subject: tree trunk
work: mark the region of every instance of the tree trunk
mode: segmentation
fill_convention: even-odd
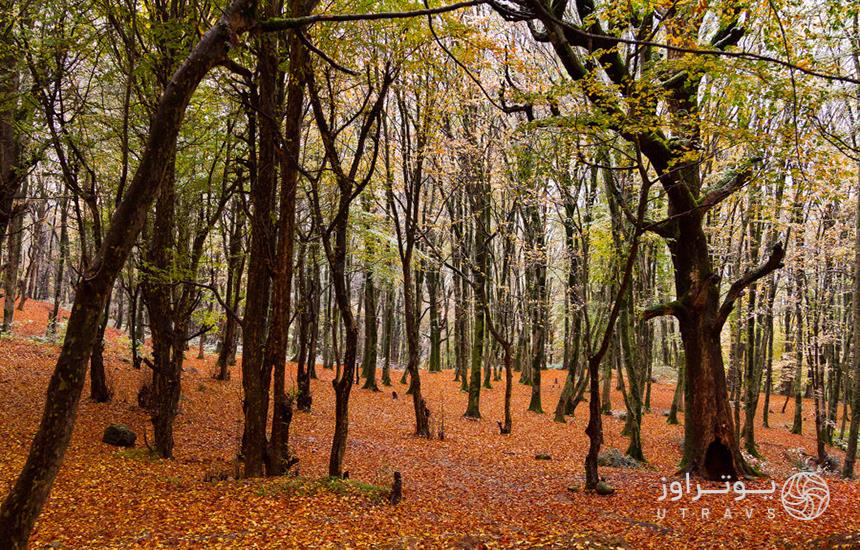
[[[685,436],[683,466],[685,470],[711,480],[733,479],[751,472],[739,452],[730,407],[728,402],[719,333],[716,321],[718,290],[712,278],[699,291],[701,302],[678,317],[685,358]],[[691,276],[693,271],[700,273],[711,273],[709,256],[687,256],[675,250],[673,256],[676,260],[676,271]]]
[[[372,272],[369,267],[365,273],[365,342],[363,358],[362,362],[365,380],[363,389],[368,389],[374,391],[379,391],[376,380],[377,360],[377,345],[378,341],[377,330],[377,309],[376,290]]]
[[[25,212],[23,205],[19,205],[17,210],[14,214],[8,227],[8,251],[4,276],[4,304],[2,332],[11,333],[12,326],[18,289],[18,273],[21,260],[24,216]],[[26,181],[18,199],[22,199],[26,194]]]
[[[111,392],[108,386],[103,355],[104,349],[104,335],[107,327],[109,310],[110,296],[109,292],[106,306],[99,324],[96,338],[90,360],[90,378],[91,388],[90,399],[97,403],[105,403],[111,400]]]
[[[441,372],[442,368],[441,363],[441,333],[440,310],[440,301],[439,297],[440,287],[440,273],[437,266],[433,264],[426,269],[425,276],[428,296],[429,306],[430,340],[430,350],[428,362],[428,372]]]
[[[255,112],[248,112],[250,143],[254,137],[254,122],[259,122],[259,136],[256,163],[256,179],[252,179],[250,196],[253,213],[251,220],[251,237],[243,330],[242,380],[244,395],[243,409],[244,417],[243,451],[246,477],[258,477],[264,474],[267,443],[266,433],[271,372],[266,361],[266,349],[271,283],[271,261],[275,256],[275,237],[272,224],[276,181],[275,141],[279,133],[275,121],[277,72],[276,37],[264,34],[257,38],[259,50],[257,61],[259,93]],[[270,1],[261,6],[265,17],[275,16],[275,3]]]
[[[395,301],[395,292],[394,285],[390,283],[386,294],[382,348],[384,356],[383,362],[382,383],[385,386],[391,386],[391,381],[390,372],[392,355],[393,333]]]
[[[481,290],[474,293],[476,302],[474,307],[470,367],[469,395],[467,408],[464,417],[477,419],[481,418],[480,407],[481,369],[486,337],[485,317],[487,305],[484,301],[488,295],[487,288],[487,274],[489,266],[489,258],[488,241],[490,218],[489,190],[487,183],[477,178],[470,182],[468,192],[470,196],[471,215],[475,224],[473,251],[472,284],[476,288]]]
[[[57,321],[59,316],[60,300],[62,293],[65,263],[69,244],[67,224],[68,216],[68,198],[64,197],[61,204],[60,231],[58,256],[56,272],[54,284],[54,292],[53,305],[48,318],[47,331],[47,335],[52,338],[56,336]]]
[[[854,275],[852,308],[853,316],[853,351],[851,371],[853,372],[852,404],[851,408],[852,412],[845,458],[842,475],[847,478],[852,478],[854,474],[854,466],[856,459],[858,440],[860,433],[860,176],[858,176],[858,193],[855,232],[855,254],[853,270]]]
[[[227,248],[227,263],[226,300],[227,305],[232,308],[232,312],[226,312],[220,349],[216,364],[218,371],[216,379],[224,381],[230,378],[229,366],[233,364],[230,359],[235,357],[238,335],[238,321],[234,315],[238,315],[238,308],[241,297],[241,290],[242,276],[244,269],[244,256],[242,252],[242,240],[245,216],[240,205],[235,205],[233,209],[232,223]]]
[[[292,416],[292,399],[286,395],[285,380],[285,369],[291,308],[294,238],[296,218],[296,194],[299,178],[304,89],[304,73],[307,69],[307,51],[295,31],[289,38],[289,55],[290,65],[287,86],[286,104],[284,110],[284,152],[281,158],[281,180],[277,243],[272,287],[271,324],[266,343],[262,383],[268,388],[269,373],[274,370],[273,411],[271,435],[267,451],[267,475],[283,475],[289,466],[289,428]],[[290,11],[293,16],[306,15],[317,4],[290,0]],[[268,56],[276,52],[266,52],[266,67],[270,62]],[[263,416],[268,415],[268,405],[266,400]],[[261,128],[270,126],[265,123]]]

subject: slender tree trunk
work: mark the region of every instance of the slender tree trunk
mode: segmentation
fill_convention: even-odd
[[[468,418],[481,418],[480,407],[481,369],[486,337],[485,322],[486,308],[487,304],[483,302],[488,294],[486,289],[489,264],[488,236],[490,231],[489,193],[488,184],[476,178],[475,181],[470,181],[469,192],[470,196],[471,212],[476,227],[474,232],[472,280],[474,287],[483,290],[475,292],[475,305],[474,309],[470,367],[469,395],[467,409],[464,416]]]
[[[104,349],[104,336],[108,322],[110,298],[110,293],[108,296],[108,302],[103,312],[99,325],[96,339],[90,359],[90,378],[91,388],[90,399],[97,403],[105,403],[111,400],[111,392],[108,386],[103,355]]]
[[[21,260],[24,216],[25,212],[22,204],[14,214],[8,227],[8,251],[4,276],[4,306],[2,332],[11,333],[12,326],[18,289],[18,273]],[[26,194],[27,184],[25,181],[19,197],[21,200]]]
[[[365,274],[365,343],[362,363],[364,372],[365,382],[362,389],[368,389],[374,391],[379,391],[376,378],[377,362],[377,345],[378,341],[377,322],[377,309],[376,290],[372,272],[368,269]]]
[[[860,163],[858,163],[857,187],[856,188],[857,200],[855,218],[855,254],[853,270],[852,314],[853,328],[853,351],[851,369],[854,378],[851,392],[852,396],[852,414],[849,431],[848,441],[843,469],[843,477],[849,478],[853,477],[857,451],[858,439],[860,435]],[[860,16],[855,13],[853,19],[853,29],[855,36],[852,59],[855,71],[855,76],[860,76],[860,38],[857,33],[860,29]],[[855,136],[855,146],[857,145]]]
[[[227,311],[222,336],[221,345],[216,363],[218,370],[215,378],[222,381],[230,379],[229,367],[234,363],[238,337],[238,321],[234,315],[238,315],[238,310],[241,297],[242,277],[244,269],[244,256],[242,252],[242,240],[245,217],[241,207],[237,205],[233,207],[232,225],[228,239],[227,256],[226,304],[232,308],[232,313]]]
[[[858,174],[856,223],[855,224],[855,254],[853,270],[854,277],[852,294],[853,332],[853,350],[851,370],[854,378],[853,383],[851,405],[852,412],[845,458],[842,475],[847,478],[853,477],[857,452],[858,438],[860,434],[860,174]],[[860,74],[860,61],[858,64],[858,74]]]
[[[428,372],[441,372],[442,368],[441,361],[441,331],[440,308],[440,273],[438,267],[434,264],[427,268],[425,276],[428,295],[429,307],[430,339],[430,350],[428,364]]]
[[[61,204],[60,229],[58,257],[54,286],[54,292],[53,305],[48,319],[47,330],[47,334],[50,338],[56,336],[57,323],[59,315],[60,300],[62,293],[65,262],[69,244],[67,224],[68,218],[68,198],[64,197]]]

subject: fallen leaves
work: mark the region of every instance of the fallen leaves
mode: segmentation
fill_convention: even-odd
[[[495,422],[503,413],[503,382],[481,393],[481,422],[461,418],[467,402],[450,370],[436,374],[422,373],[422,386],[436,422],[444,415],[446,439],[429,441],[412,436],[414,418],[410,400],[391,398],[390,392],[353,391],[350,408],[350,442],[345,460],[351,481],[325,480],[334,416],[330,371],[317,367],[322,379],[313,381],[314,408],[311,413],[295,413],[290,442],[300,460],[300,478],[235,480],[231,474],[241,435],[241,382],[235,366],[231,382],[213,381],[214,357],[198,360],[189,351],[176,430],[176,460],[151,460],[141,450],[121,451],[100,442],[103,429],[110,423],[125,423],[137,432],[140,446],[145,429],[151,435],[147,414],[136,405],[136,392],[146,373],[133,370],[127,362],[128,351],[118,333],[111,330],[105,358],[116,398],[106,405],[83,401],[72,443],[50,499],[33,533],[32,545],[78,548],[159,547],[207,548],[268,547],[436,547],[645,548],[817,546],[854,544],[860,528],[860,485],[830,477],[831,505],[818,521],[792,521],[777,502],[735,503],[729,495],[696,502],[658,503],[662,478],[675,479],[684,427],[667,425],[659,411],[668,408],[674,388],[660,384],[653,386],[653,412],[643,418],[644,451],[649,462],[639,469],[600,468],[616,494],[600,497],[567,489],[582,484],[582,464],[587,447],[583,405],[566,424],[553,423],[551,415],[527,412],[529,388],[515,384],[513,400],[513,434],[500,437]],[[29,301],[13,336],[0,338],[0,488],[7,490],[20,469],[39,418],[57,347],[31,338],[43,334],[48,305]],[[782,414],[775,405],[770,429],[757,428],[764,469],[779,485],[794,469],[788,449],[814,450],[813,435],[791,435],[783,427],[794,410]],[[551,370],[543,375],[544,408],[554,405],[561,388],[562,374]],[[606,447],[626,448],[622,420],[605,416]],[[384,498],[395,471],[402,472],[404,501],[391,507]],[[288,368],[288,386],[295,383],[295,367]],[[549,454],[552,460],[534,460],[539,454]],[[405,391],[393,376],[398,393]],[[752,488],[770,480],[749,483]]]

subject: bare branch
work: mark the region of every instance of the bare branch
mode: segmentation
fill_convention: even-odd
[[[409,18],[439,14],[484,4],[487,0],[469,0],[440,7],[398,12],[386,12],[359,14],[317,14],[300,17],[284,18],[274,18],[257,22],[257,28],[264,32],[278,31],[304,27],[320,22],[342,22],[399,19]]]
[[[756,268],[746,273],[732,284],[719,310],[715,330],[720,331],[732,310],[735,302],[741,295],[746,288],[758,280],[764,277],[783,266],[783,260],[785,255],[785,251],[782,243],[777,243],[773,248],[768,259]]]
[[[642,315],[642,320],[648,320],[662,316],[673,316],[678,317],[681,312],[683,307],[680,302],[676,301],[653,305],[645,309]]]
[[[741,165],[735,169],[728,172],[722,182],[706,193],[699,202],[699,209],[705,211],[717,205],[735,192],[739,190],[749,183],[752,178],[753,172],[752,167],[762,160],[758,157],[754,157],[746,161]]]

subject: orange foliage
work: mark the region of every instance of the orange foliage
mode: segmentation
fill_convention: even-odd
[[[500,437],[495,421],[502,418],[503,382],[481,393],[482,422],[461,418],[467,403],[450,371],[421,375],[434,424],[445,418],[445,441],[413,438],[413,411],[396,374],[394,387],[378,393],[355,389],[351,398],[349,446],[345,465],[352,479],[388,487],[394,470],[402,471],[404,501],[395,507],[356,486],[336,491],[312,480],[325,476],[333,424],[332,371],[316,368],[322,379],[313,381],[314,408],[311,414],[295,413],[290,443],[300,460],[301,479],[203,481],[213,471],[230,472],[241,435],[241,385],[237,366],[230,382],[213,381],[214,357],[195,360],[196,350],[189,351],[176,430],[175,461],[148,461],[138,454],[119,451],[100,442],[103,429],[114,421],[130,425],[137,433],[142,447],[144,430],[151,434],[147,416],[136,404],[136,392],[146,372],[133,371],[119,333],[111,329],[106,354],[108,374],[116,395],[110,404],[82,403],[73,440],[49,501],[32,536],[33,548],[54,542],[71,547],[290,547],[299,546],[394,547],[633,547],[638,548],[818,546],[860,544],[860,485],[828,477],[832,503],[822,518],[807,522],[791,519],[776,501],[735,502],[731,496],[709,496],[697,502],[660,503],[661,477],[675,478],[683,432],[682,426],[668,426],[661,412],[669,407],[673,387],[659,383],[653,387],[653,411],[643,418],[644,449],[650,464],[640,469],[601,468],[601,472],[616,489],[615,496],[598,497],[567,489],[582,484],[582,465],[587,445],[584,404],[567,424],[553,423],[551,414],[527,413],[529,389],[516,383],[513,400],[513,435]],[[43,333],[49,305],[30,301],[24,313],[17,312],[15,334],[0,341],[0,491],[6,491],[20,469],[40,417],[44,393],[58,349],[26,337]],[[767,460],[760,467],[779,483],[793,470],[786,451],[800,447],[813,454],[812,419],[806,420],[807,436],[790,435],[786,429],[793,407],[779,415],[783,397],[772,400],[771,429],[758,428],[759,448]],[[561,372],[548,371],[543,376],[544,409],[553,409],[564,381]],[[621,420],[605,417],[606,446],[626,449]],[[288,387],[295,382],[295,365],[288,369]],[[550,461],[533,459],[537,453],[550,453]],[[664,520],[656,515],[660,507],[668,508]],[[615,393],[612,404],[621,408],[621,396]],[[701,519],[702,508],[710,508],[710,518]],[[767,507],[775,508],[775,518],[768,518]],[[749,484],[763,487],[770,479]],[[724,518],[726,506],[734,517]]]

